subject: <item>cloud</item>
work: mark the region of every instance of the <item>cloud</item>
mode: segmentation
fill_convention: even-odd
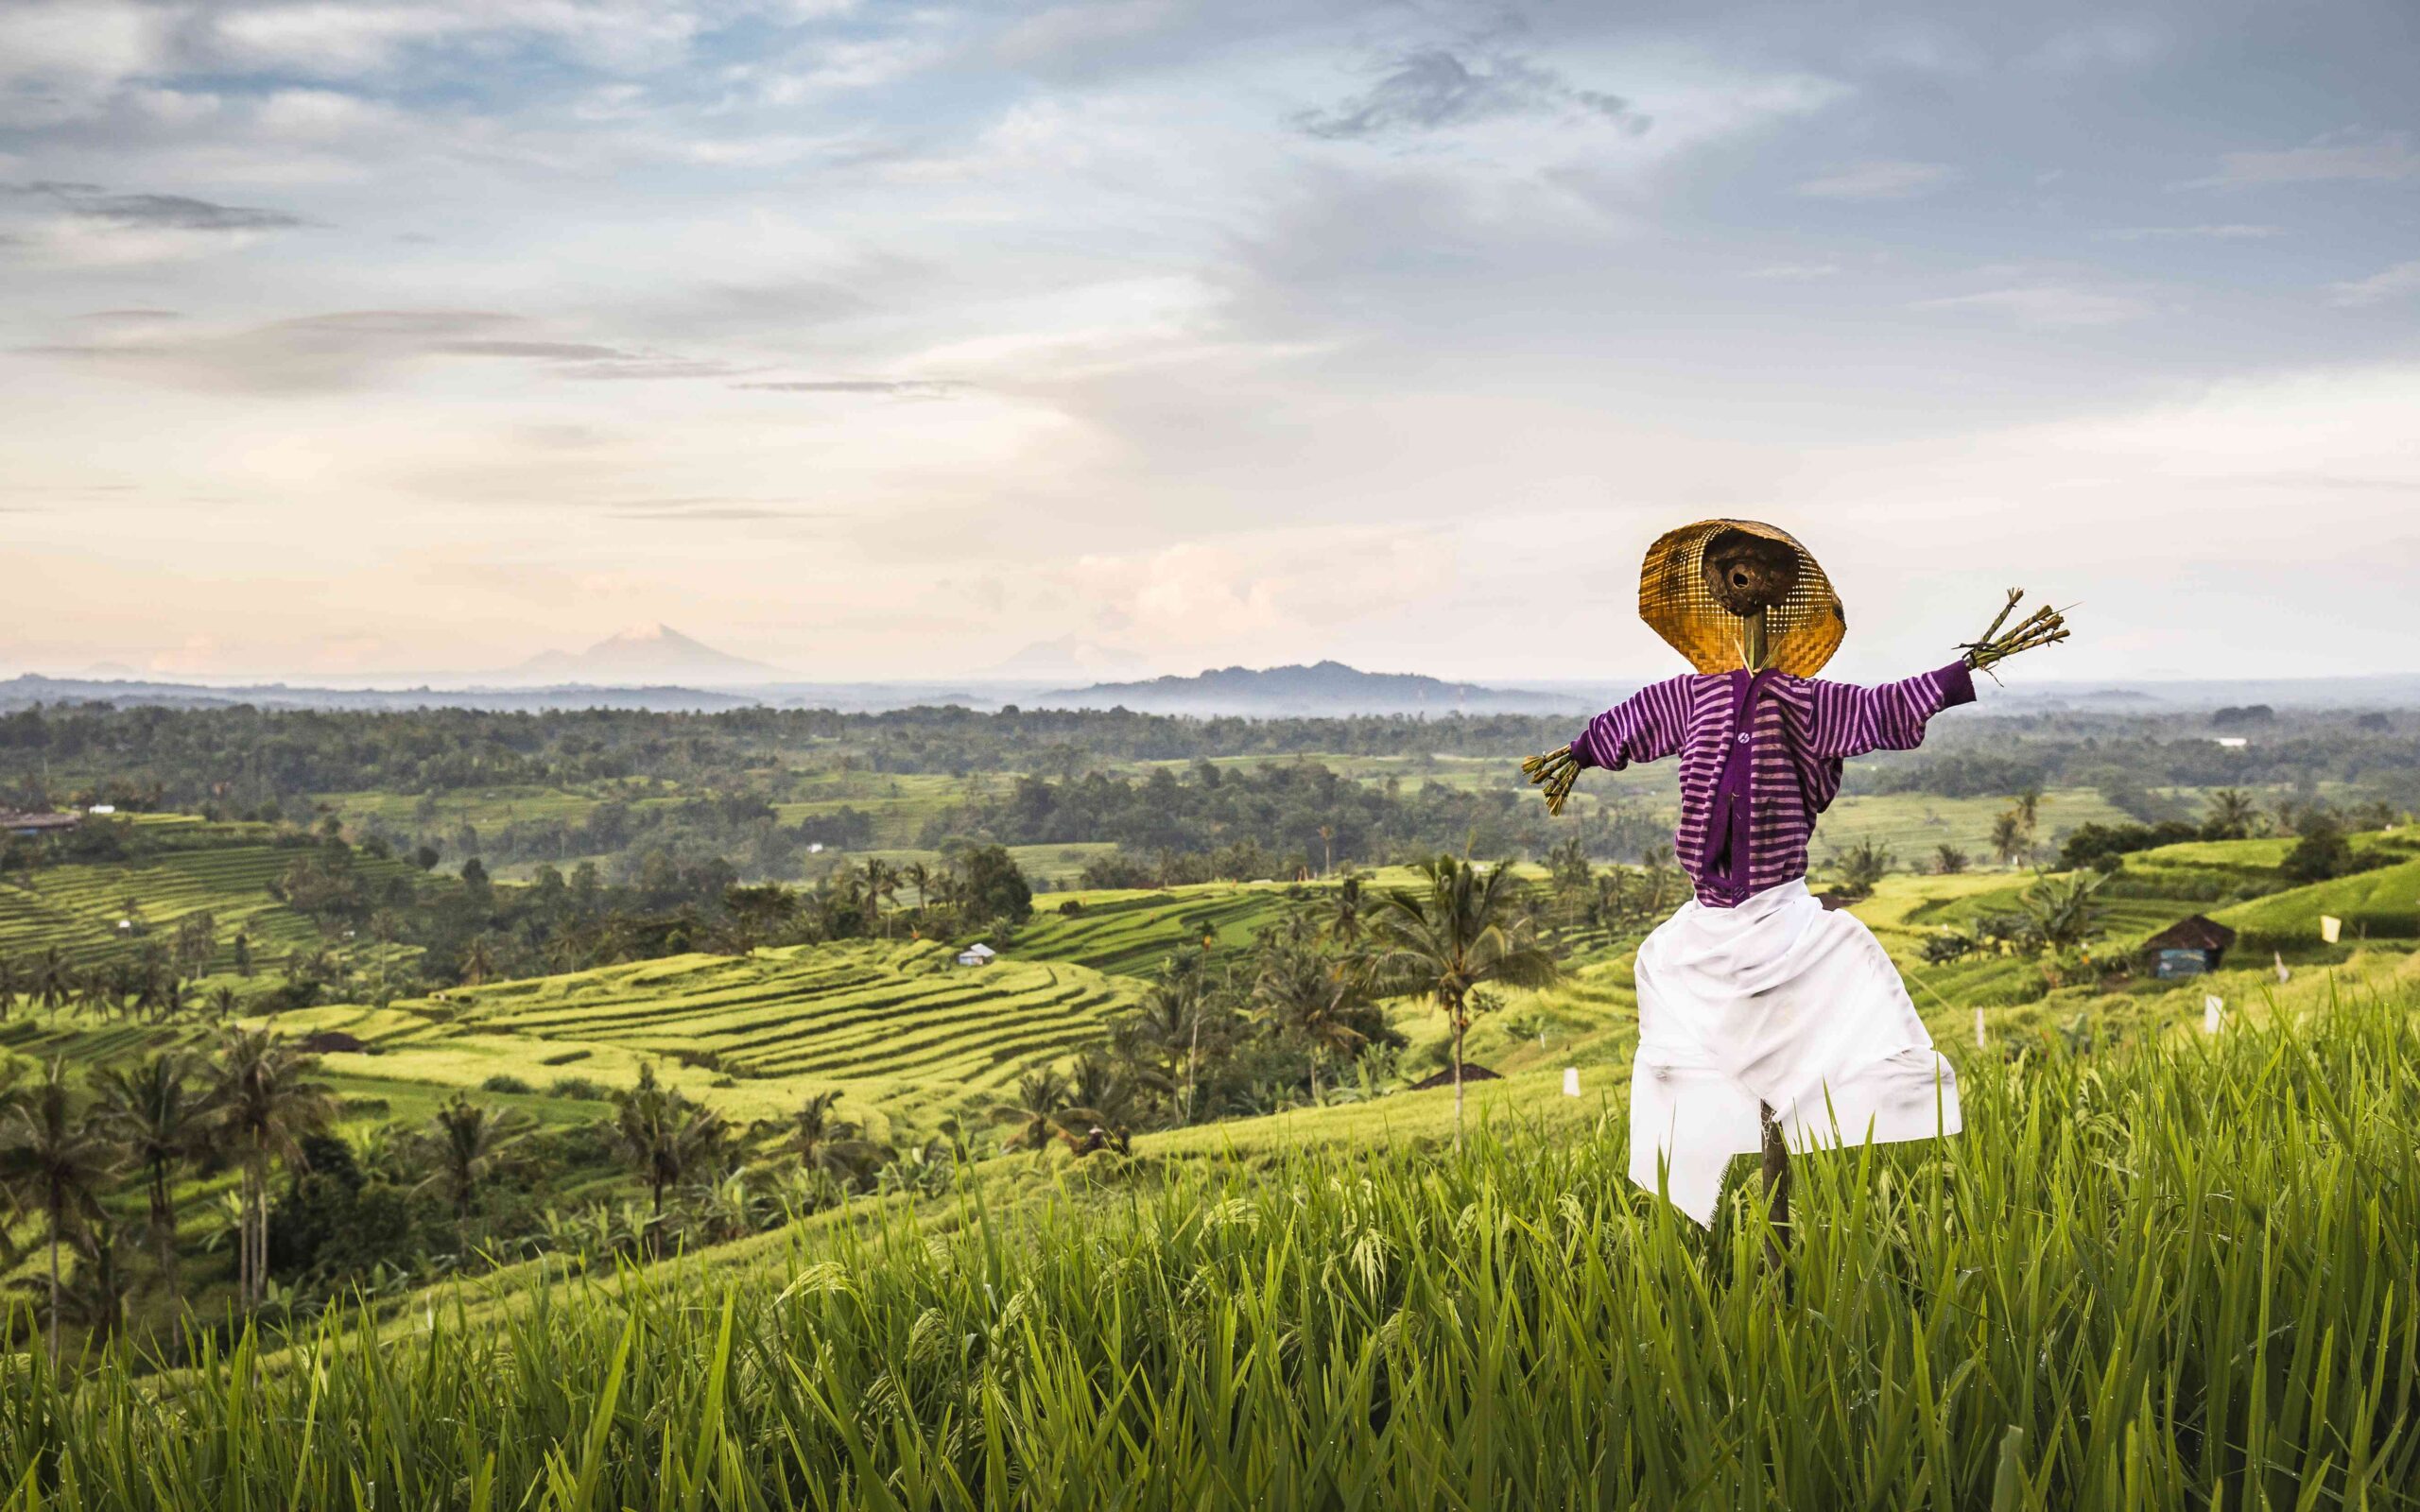
[[[1389,60],[1384,76],[1368,91],[1327,111],[1305,111],[1294,116],[1295,125],[1310,135],[1328,140],[1357,140],[1434,130],[1504,117],[1546,114],[1599,118],[1633,135],[1646,132],[1652,123],[1618,95],[1574,87],[1555,72],[1512,56],[1475,64],[1442,47],[1404,53]]]
[[[77,181],[44,180],[0,187],[8,199],[45,207],[50,213],[21,232],[0,238],[20,250],[15,255],[57,266],[106,266],[174,260],[250,246],[267,232],[304,226],[303,218],[281,210],[220,203],[186,195],[149,193],[109,193],[97,184]]]
[[[2329,285],[2329,302],[2342,307],[2362,307],[2420,294],[2420,259],[2398,263],[2366,278],[2337,283]]]
[[[1841,271],[1839,265],[1831,263],[1775,263],[1751,270],[1748,276],[1754,279],[1779,281],[1809,281],[1829,277]]]
[[[1875,160],[1856,163],[1798,184],[1795,192],[1804,197],[1845,200],[1879,200],[1913,198],[1943,186],[1960,177],[1957,170],[1945,164],[1898,160]]]
[[[169,334],[154,331],[128,336],[20,348],[28,353],[79,361],[171,387],[205,389],[227,387],[271,393],[339,392],[359,389],[396,368],[437,359],[504,360],[542,365],[556,376],[583,380],[723,378],[744,369],[723,363],[601,343],[551,338],[526,318],[494,311],[437,309],[339,311],[229,331]]]
[[[2015,286],[1914,301],[1910,309],[1975,313],[2004,317],[2025,326],[2061,328],[2106,325],[2137,318],[2151,313],[2148,304],[2130,296],[2078,288],[2072,285],[2045,284]]]
[[[2325,135],[2296,148],[2224,154],[2218,174],[2187,182],[2184,187],[2241,187],[2288,183],[2347,180],[2399,180],[2420,175],[2420,151],[2415,151],[2409,132],[2374,132],[2354,130]]]
[[[928,397],[942,397],[971,386],[958,380],[912,380],[843,379],[837,380],[757,381],[740,383],[730,386],[737,389],[789,393],[843,394],[877,394]]]
[[[2125,228],[2100,232],[2104,239],[2127,242],[2172,240],[2217,240],[2221,241],[2265,239],[2284,235],[2284,227],[2265,224],[2223,223],[2179,226]]]
[[[35,183],[20,191],[50,198],[75,216],[132,228],[213,232],[266,231],[303,226],[302,218],[276,210],[219,204],[186,196],[157,194],[104,194],[86,184]]]

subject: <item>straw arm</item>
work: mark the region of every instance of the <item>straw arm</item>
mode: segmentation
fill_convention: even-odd
[[[1521,765],[1530,783],[1543,791],[1550,816],[1560,816],[1582,768],[1577,757],[1567,746],[1554,751],[1525,759]]]
[[[2023,597],[2022,589],[2011,589],[2003,608],[1979,639],[1961,644],[1964,662],[1972,670],[1986,670],[2018,653],[2068,639],[2069,634],[2062,612],[2045,604],[2009,628],[2002,629]]]

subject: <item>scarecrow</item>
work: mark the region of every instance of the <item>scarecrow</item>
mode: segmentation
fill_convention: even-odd
[[[1648,551],[1639,583],[1641,618],[1693,663],[1697,672],[1651,685],[1596,718],[1565,747],[1522,764],[1558,815],[1581,771],[1679,756],[1683,808],[1674,849],[1696,894],[1641,943],[1635,964],[1641,1031],[1633,1076],[1631,1176],[1703,1225],[1711,1224],[1723,1171],[1736,1155],[1761,1153],[1776,1222],[1787,1222],[1787,1149],[1918,1140],[1961,1129],[1955,1074],[1936,1053],[1892,961],[1864,924],[1810,893],[1804,877],[1815,820],[1838,793],[1845,758],[1919,746],[1931,716],[1974,698],[1973,672],[2067,635],[2061,615],[2045,606],[2005,629],[2023,594],[2013,590],[1998,617],[1946,667],[1870,688],[1816,679],[1845,635],[1843,608],[1817,562],[1789,533],[1757,522],[1712,519],[1663,535]]]

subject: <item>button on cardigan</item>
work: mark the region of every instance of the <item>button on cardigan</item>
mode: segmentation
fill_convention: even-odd
[[[1679,753],[1683,805],[1674,851],[1703,904],[1733,907],[1754,893],[1804,876],[1815,820],[1839,793],[1844,759],[1881,749],[1912,749],[1921,744],[1930,717],[1976,696],[1971,675],[1962,661],[1913,678],[1872,687],[1799,678],[1775,671],[1685,675],[1649,686],[1593,720],[1569,747],[1582,765],[1614,769]]]

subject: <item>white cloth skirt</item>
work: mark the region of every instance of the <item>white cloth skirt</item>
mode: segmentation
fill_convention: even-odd
[[[1761,1149],[1759,1102],[1773,1107],[1793,1149],[1919,1140],[1961,1130],[1955,1074],[1932,1046],[1897,971],[1866,925],[1846,911],[1826,911],[1800,878],[1755,893],[1733,909],[1708,908],[1692,899],[1642,942],[1635,964],[1641,1031],[1633,1080],[1631,1179],[1652,1191],[1662,1184],[1671,1202],[1702,1226],[1711,1224],[1724,1169],[1734,1157]]]

